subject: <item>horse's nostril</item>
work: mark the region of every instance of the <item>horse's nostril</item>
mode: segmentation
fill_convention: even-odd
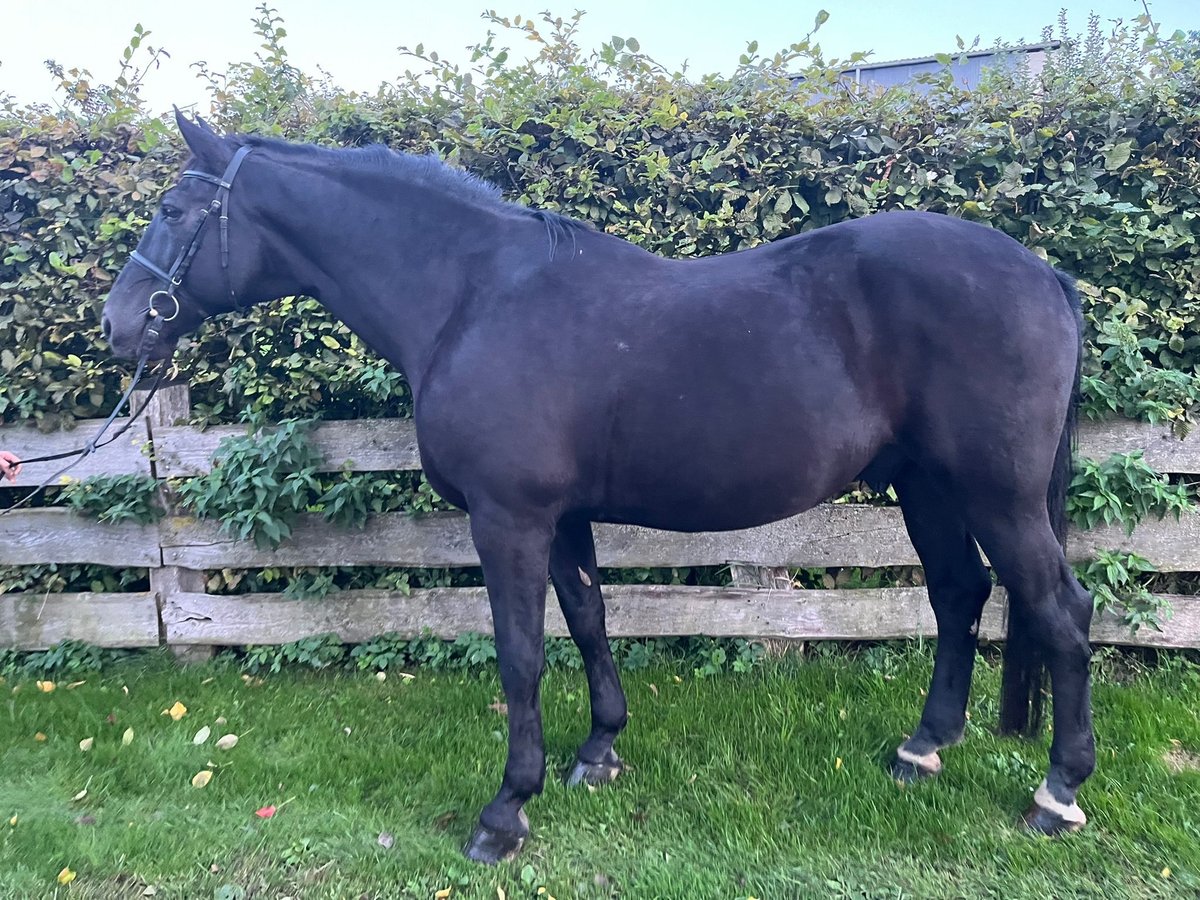
[[[112,326],[110,321],[107,316],[103,316],[101,325],[103,338],[107,341],[111,338]]]

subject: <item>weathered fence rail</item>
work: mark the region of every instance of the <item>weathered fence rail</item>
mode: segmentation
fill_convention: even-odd
[[[374,516],[365,530],[342,530],[313,515],[300,522],[291,540],[273,550],[229,538],[213,523],[171,515],[155,525],[104,525],[59,509],[34,509],[0,518],[0,564],[85,563],[150,570],[151,591],[96,594],[0,594],[0,645],[37,649],[69,637],[105,646],[152,646],[163,640],[176,648],[283,642],[330,631],[351,642],[389,631],[412,635],[425,631],[445,637],[492,628],[482,588],[425,589],[411,592],[343,591],[321,600],[289,600],[277,594],[211,595],[204,592],[204,570],[292,566],[466,567],[478,564],[464,515],[446,512],[417,518],[398,513]],[[605,589],[612,636],[706,635],[811,639],[886,639],[936,635],[936,627],[922,588],[797,590],[777,576],[782,567],[917,566],[898,508],[826,503],[803,514],[758,528],[719,533],[684,534],[608,525],[596,527],[599,564],[614,568],[731,565],[736,576],[733,587],[615,586]],[[222,438],[244,432],[238,427],[197,428],[172,424],[187,415],[186,386],[166,388],[125,438],[71,472],[74,477],[141,472],[162,479],[204,474]],[[324,423],[312,433],[327,470],[413,470],[420,467],[415,432],[407,419]],[[1097,549],[1119,549],[1145,556],[1162,572],[1200,571],[1200,513],[1144,523],[1128,535],[1118,526],[1073,533],[1068,548],[1072,560],[1089,559]],[[1139,448],[1160,472],[1200,474],[1200,434],[1178,439],[1167,428],[1121,421],[1082,426],[1079,453],[1098,458]],[[1171,596],[1174,615],[1161,632],[1145,628],[1132,634],[1114,614],[1098,616],[1092,634],[1096,642],[1171,647],[1200,647],[1200,597]],[[0,428],[0,445],[26,457],[82,443],[97,425],[86,421],[73,431],[48,434],[17,428]],[[980,629],[985,639],[1002,639],[1005,596],[998,588]],[[546,612],[549,634],[567,634],[555,603]],[[40,471],[23,473],[24,484],[35,484]]]

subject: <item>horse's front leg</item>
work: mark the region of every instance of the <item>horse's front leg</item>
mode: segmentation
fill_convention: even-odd
[[[501,786],[495,798],[482,811],[478,826],[463,851],[473,861],[493,864],[517,855],[529,830],[523,807],[530,797],[542,791],[546,774],[539,692],[544,665],[544,615],[550,546],[555,523],[472,502],[471,509],[471,531],[481,561],[493,618],[500,678],[506,698],[509,733],[508,755]]]
[[[565,518],[559,525],[550,553],[550,576],[571,635],[580,650],[588,681],[591,712],[591,733],[579,750],[576,763],[567,777],[569,786],[606,783],[616,778],[624,766],[613,748],[614,741],[628,721],[627,704],[610,648],[605,625],[605,611],[596,559],[591,522],[580,518]]]

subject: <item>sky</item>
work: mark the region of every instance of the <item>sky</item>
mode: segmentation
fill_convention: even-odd
[[[984,48],[1000,40],[1010,44],[1040,40],[1043,27],[1056,24],[1059,7],[1066,6],[1072,32],[1083,32],[1089,12],[1127,21],[1144,12],[1142,0],[1007,0],[988,4],[948,0],[735,0],[570,0],[421,0],[272,0],[288,32],[284,43],[292,63],[311,75],[325,69],[342,88],[370,92],[416,65],[402,58],[396,47],[421,43],[451,60],[467,62],[465,48],[484,39],[490,26],[479,17],[488,6],[505,16],[538,14],[543,8],[565,17],[579,7],[587,10],[580,42],[585,49],[596,49],[613,35],[637,38],[643,50],[674,71],[687,60],[690,73],[730,72],[749,41],[758,40],[761,52],[772,52],[804,37],[822,7],[831,14],[817,36],[826,56],[844,58],[856,51],[871,51],[875,61],[953,52],[959,35],[969,43],[978,35]],[[110,83],[119,71],[119,57],[138,23],[151,33],[145,43],[168,50],[170,59],[148,77],[142,94],[154,112],[176,105],[207,109],[207,93],[190,64],[203,60],[220,72],[231,62],[252,60],[259,47],[252,23],[259,0],[54,0],[0,0],[0,96],[8,92],[20,103],[52,102],[55,84],[42,62],[47,59],[90,70],[96,83]],[[1150,10],[1165,31],[1200,28],[1200,8],[1194,0],[1150,0]],[[524,41],[511,40],[515,55]]]

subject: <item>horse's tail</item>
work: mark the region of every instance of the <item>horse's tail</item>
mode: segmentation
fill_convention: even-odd
[[[1003,656],[999,730],[1003,734],[1037,734],[1042,726],[1046,678],[1046,670],[1036,635],[1018,602],[1009,597],[1007,637]],[[1077,416],[1082,358],[1082,315],[1078,291],[1074,279],[1065,273],[1055,270],[1064,298],[1072,310],[1077,330],[1075,373],[1071,393],[1047,491],[1047,508],[1052,528],[1061,545],[1066,546],[1068,520],[1066,508],[1067,492],[1073,477],[1073,453]]]

